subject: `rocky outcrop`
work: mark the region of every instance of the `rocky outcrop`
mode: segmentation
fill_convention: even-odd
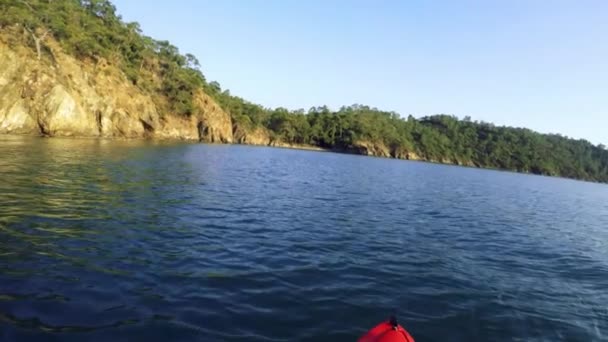
[[[328,150],[314,145],[288,143],[272,136],[270,132],[264,128],[260,127],[252,128],[245,128],[235,125],[233,134],[235,143],[242,144],[263,146],[309,150],[324,151]]]
[[[201,91],[195,96],[195,103],[200,110],[197,116],[198,120],[197,127],[201,141],[216,143],[233,143],[232,122],[230,115],[221,109],[219,105],[209,96]]]
[[[247,129],[237,126],[236,126],[234,130],[234,139],[236,143],[242,144],[259,145],[266,146],[270,145],[271,141],[270,134],[266,129],[259,127],[252,129]]]
[[[328,151],[328,149],[323,148],[316,146],[306,144],[302,144],[288,143],[281,140],[272,140],[268,146],[273,147],[283,148],[298,149],[304,150],[323,151]]]
[[[412,151],[407,150],[402,148],[396,148],[391,152],[391,156],[394,158],[398,159],[413,160],[420,160],[424,159],[419,156],[419,155]]]
[[[374,156],[378,157],[402,159],[409,160],[426,160],[414,152],[410,150],[406,149],[402,147],[390,148],[381,142],[372,142],[365,140],[360,140],[353,143],[350,147],[346,149],[347,152],[352,153],[370,156]]]
[[[49,38],[44,45],[53,57],[38,60],[32,48],[20,45],[13,40],[11,45],[7,34],[0,33],[0,133],[88,137],[178,139],[218,143],[232,143],[315,150],[325,150],[316,146],[292,144],[275,138],[266,128],[239,127],[215,101],[200,89],[193,96],[195,112],[188,116],[180,116],[165,112],[162,98],[154,98],[128,80],[121,70],[103,59],[80,61],[63,52],[58,43]],[[335,151],[390,158],[417,160],[475,166],[469,161],[463,162],[456,160],[434,160],[428,159],[402,147],[394,148],[379,142],[360,140],[347,147]]]
[[[8,43],[6,36],[0,35],[0,133],[25,134],[37,134],[49,136],[66,136],[178,139],[228,143],[233,142],[231,115],[222,110],[218,104],[201,90],[193,95],[196,112],[188,117],[174,115],[163,111],[156,100],[129,81],[119,69],[102,59],[96,62],[80,61],[65,53],[57,43],[51,40],[45,43],[53,57],[38,61],[31,48]]]
[[[375,143],[364,140],[360,140],[353,143],[353,144],[348,150],[352,153],[366,155],[370,156],[387,157],[391,157],[391,152],[389,148],[382,143]]]

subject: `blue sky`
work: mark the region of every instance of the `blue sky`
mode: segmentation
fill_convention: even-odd
[[[233,94],[268,107],[307,108],[325,104],[335,109],[343,105],[358,103],[416,116],[444,113],[513,126],[527,127],[542,132],[558,133],[608,145],[608,1],[512,0],[480,1],[322,0],[193,0],[155,1],[115,0],[114,4],[125,20],[139,22],[145,34],[157,39],[168,39],[183,52],[196,55],[208,80],[216,80]]]

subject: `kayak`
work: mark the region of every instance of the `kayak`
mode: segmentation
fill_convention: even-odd
[[[387,321],[385,321],[377,325],[367,332],[366,334],[359,338],[358,342],[414,342],[414,340],[410,334],[400,325],[397,322],[396,317],[392,317]]]

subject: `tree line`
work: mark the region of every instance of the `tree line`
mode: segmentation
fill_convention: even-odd
[[[608,182],[608,152],[603,145],[596,146],[585,140],[577,140],[554,134],[542,134],[523,128],[499,127],[489,123],[473,121],[468,117],[461,120],[451,115],[435,115],[421,118],[403,117],[396,113],[361,105],[346,106],[334,111],[324,106],[311,108],[307,111],[281,108],[266,108],[233,95],[227,90],[223,90],[218,82],[208,82],[201,71],[199,61],[192,54],[181,54],[177,48],[168,42],[155,40],[143,34],[138,23],[125,23],[109,0],[5,0],[0,3],[0,28],[23,28],[23,34],[12,37],[14,43],[25,41],[33,47],[41,61],[51,52],[45,48],[45,40],[53,36],[65,51],[82,60],[98,61],[104,59],[120,68],[132,84],[154,96],[167,113],[188,116],[196,112],[193,97],[196,91],[202,89],[217,101],[223,109],[231,115],[235,129],[250,130],[261,128],[267,130],[273,139],[294,144],[305,144],[338,150],[351,150],[362,141],[384,147],[395,157],[400,157],[403,152],[414,153],[421,159],[597,181]]]

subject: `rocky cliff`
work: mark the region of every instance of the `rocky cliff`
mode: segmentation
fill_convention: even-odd
[[[261,145],[265,146],[270,145],[271,141],[270,134],[265,128],[260,127],[249,129],[235,125],[234,130],[234,141],[240,144]]]
[[[0,34],[0,134],[24,134],[48,136],[123,138],[177,139],[219,143],[232,143],[291,148],[323,150],[316,146],[287,143],[277,138],[264,127],[247,128],[232,122],[230,115],[221,108],[215,100],[199,89],[193,96],[196,112],[189,116],[177,115],[166,112],[160,101],[130,82],[120,69],[103,59],[94,62],[90,60],[79,60],[64,52],[56,41],[49,39],[45,42],[48,57],[39,60],[31,46],[21,44],[22,39],[10,39],[10,34]],[[361,140],[346,148],[337,151],[380,157],[417,160],[425,159],[410,151],[391,148],[382,143]]]
[[[103,59],[94,62],[89,60],[78,60],[63,52],[58,43],[49,38],[45,43],[50,58],[38,60],[31,48],[13,42],[7,33],[0,36],[0,133],[25,134],[37,134],[47,136],[71,136],[94,137],[181,139],[228,143],[233,142],[232,122],[229,114],[222,110],[218,104],[201,90],[193,94],[196,112],[189,116],[180,116],[165,112],[155,103],[154,99],[129,81],[121,71]]]

